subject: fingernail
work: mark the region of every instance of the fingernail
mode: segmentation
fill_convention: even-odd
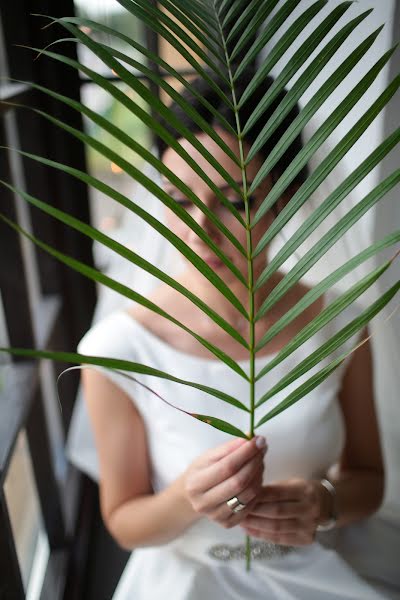
[[[266,440],[264,436],[256,436],[256,442],[255,440],[256,447],[260,449],[265,447],[266,445]]]

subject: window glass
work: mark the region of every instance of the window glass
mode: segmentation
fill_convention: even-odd
[[[109,94],[94,84],[83,84],[82,89],[82,102],[98,114],[105,118],[135,141],[148,148],[151,146],[151,138],[147,126],[127,108],[117,101]],[[89,170],[92,175],[131,199],[134,198],[136,183],[116,162],[106,158],[96,151],[87,146],[87,157]],[[105,230],[113,229],[121,226],[123,217],[126,211],[120,204],[95,189],[91,187],[90,192],[92,216],[95,227]],[[86,118],[84,124],[86,132],[133,166],[142,169],[143,161],[139,155],[106,131]],[[116,83],[117,87],[122,91],[134,102],[143,109],[147,111],[146,103],[133,91],[124,84]]]
[[[146,46],[145,37],[145,32],[141,22],[133,15],[132,15],[115,0],[75,0],[75,8],[77,16],[84,17],[116,30],[132,39],[139,44]],[[86,26],[81,26],[82,30],[97,41],[120,51],[141,63],[145,60],[142,54],[130,45],[123,41],[107,33],[96,31]],[[84,47],[79,46],[78,52],[80,61],[89,67],[102,73],[109,74],[107,67],[88,50]]]
[[[33,597],[33,589],[40,589],[47,562],[49,550],[43,527],[40,507],[25,431],[21,431],[18,437],[8,471],[4,486],[5,496],[22,576],[25,589],[30,592],[27,597]]]

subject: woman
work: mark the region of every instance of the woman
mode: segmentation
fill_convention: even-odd
[[[261,598],[287,599],[382,598],[335,553],[316,541],[317,529],[341,527],[366,518],[379,508],[383,493],[383,467],[373,399],[370,350],[366,342],[321,385],[287,411],[260,427],[253,440],[227,439],[227,435],[172,408],[128,378],[99,369],[83,370],[85,397],[95,435],[100,464],[100,499],[103,518],[111,534],[125,548],[134,549],[114,597],[118,600],[155,600],[169,594],[174,600]],[[178,377],[216,387],[248,404],[249,384],[183,330],[140,305],[113,314],[90,330],[79,346],[80,353],[128,359],[166,371]],[[249,372],[248,352],[187,299],[163,283],[149,297],[158,306],[227,353]],[[178,408],[222,418],[247,431],[250,415],[193,388],[144,375],[139,379]],[[169,147],[161,146],[161,159],[219,217],[245,248],[246,230],[195,172]],[[188,261],[177,279],[229,322],[249,341],[248,323],[232,306]],[[172,211],[166,211],[167,226],[210,265],[248,310],[248,291],[232,273]],[[260,396],[291,368],[356,315],[360,308],[353,305],[258,382],[255,395]],[[216,226],[175,187],[165,180],[165,190],[185,208],[247,278],[247,259],[224,237]],[[256,372],[327,305],[335,293],[331,292],[319,299],[268,344],[255,356]],[[241,171],[235,162],[175,106],[171,108],[238,184],[242,184]],[[255,326],[255,342],[310,289],[299,282]],[[238,211],[245,215],[243,200],[226,185],[226,181],[186,140],[178,140]],[[298,152],[301,142],[297,139],[250,199],[252,218],[273,184]],[[306,176],[303,170],[278,202],[252,230],[253,249]],[[269,152],[296,116],[295,109],[247,167],[247,182],[252,181]],[[238,141],[187,91],[184,95],[203,115],[233,152],[239,157]],[[234,126],[234,119],[207,83],[197,80],[197,91]],[[240,116],[242,128],[272,82],[268,79],[241,109]],[[284,275],[278,272],[254,295],[256,311]],[[253,536],[252,571],[244,571],[244,534]],[[245,153],[280,100],[282,94],[244,141]],[[254,280],[267,265],[267,255],[260,253],[254,261]],[[274,406],[303,381],[303,377],[268,402],[268,408]],[[343,346],[349,349],[356,343],[354,337]],[[336,462],[336,472],[326,473]],[[166,124],[177,140],[178,134]]]

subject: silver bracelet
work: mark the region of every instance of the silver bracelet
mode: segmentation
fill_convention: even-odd
[[[336,493],[335,486],[334,488],[333,484],[328,480],[324,478],[320,480],[321,485],[330,493],[332,500],[332,508],[330,518],[325,522],[320,524],[316,527],[316,531],[320,532],[321,531],[328,531],[332,529],[336,526],[337,520]]]

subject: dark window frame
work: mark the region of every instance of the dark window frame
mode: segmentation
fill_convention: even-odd
[[[0,444],[0,539],[0,598],[16,600],[25,596],[15,544],[10,526],[9,514],[3,486],[19,432],[26,432],[43,523],[50,547],[50,554],[41,595],[54,599],[62,597],[74,548],[72,544],[80,502],[80,485],[70,485],[78,475],[71,466],[62,480],[58,477],[56,461],[52,448],[48,419],[46,415],[46,402],[56,402],[56,376],[66,365],[58,365],[45,375],[40,361],[13,360],[0,408],[1,435]],[[19,238],[13,230],[1,222],[0,227],[0,254],[4,260],[0,275],[0,286],[11,345],[22,347],[48,347],[59,350],[73,349],[90,324],[96,299],[94,284]],[[81,83],[75,71],[54,64],[49,59],[34,61],[32,52],[14,46],[20,44],[41,48],[60,35],[56,28],[41,29],[39,21],[31,13],[52,14],[56,17],[74,13],[73,0],[67,0],[51,5],[43,0],[17,0],[1,6],[0,12],[8,73],[4,73],[4,54],[2,75],[21,80],[37,82],[78,99]],[[3,104],[0,113],[0,145],[17,148],[86,170],[84,150],[80,144],[38,116],[30,109],[17,109]],[[85,221],[89,220],[88,193],[84,185],[6,149],[0,152],[0,177]],[[10,192],[1,188],[2,210],[9,218],[32,231],[35,235],[63,252],[93,265],[91,241],[63,227],[39,211],[32,210]],[[29,84],[0,84],[0,96],[2,100],[42,109],[82,130],[82,120],[79,114],[34,91]],[[77,391],[78,375],[74,374],[62,384],[66,399],[59,425],[57,442],[63,445]],[[71,43],[62,49],[72,57],[77,50]],[[49,399],[48,385],[54,390]]]

